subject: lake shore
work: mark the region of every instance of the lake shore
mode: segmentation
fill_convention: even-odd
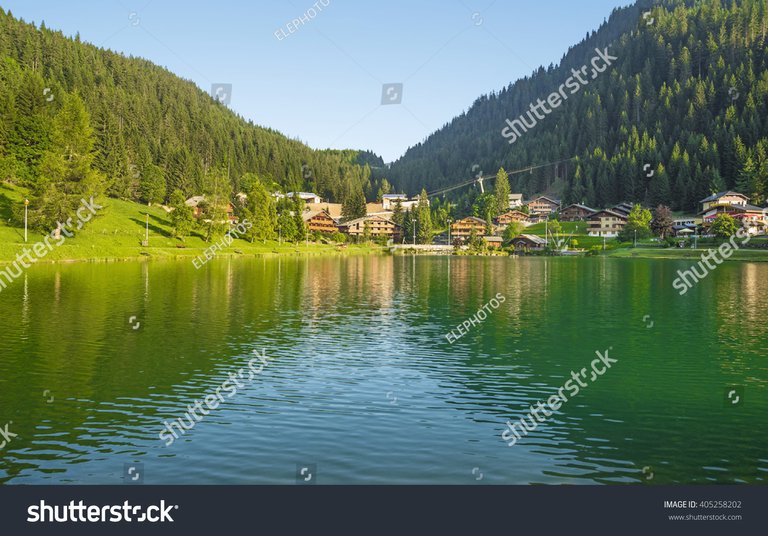
[[[171,261],[199,259],[198,264],[204,264],[206,252],[211,245],[180,248],[176,247],[119,247],[106,251],[95,251],[87,244],[66,243],[60,248],[55,248],[46,258],[38,260],[36,264],[101,263],[172,260]],[[373,255],[390,254],[389,248],[372,244],[351,244],[344,246],[314,243],[304,244],[279,244],[275,241],[264,244],[253,244],[242,241],[237,241],[225,250],[216,252],[212,258],[228,258],[294,256],[308,257],[332,256]],[[609,250],[598,255],[610,258],[639,259],[699,260],[713,246],[695,249],[665,248],[624,248]],[[768,250],[739,249],[727,261],[750,262],[768,262]],[[10,265],[16,261],[16,254],[24,251],[24,244],[15,244],[16,249],[6,247],[0,253],[0,266]],[[441,256],[457,256],[452,254],[428,252],[409,249],[396,252],[396,255]],[[465,252],[459,256],[466,257],[472,256],[483,257],[492,255],[473,255]],[[492,256],[498,257],[503,255],[497,254]]]
[[[140,248],[132,247],[118,248],[108,251],[91,251],[87,244],[65,244],[50,252],[45,258],[37,260],[34,264],[58,264],[87,262],[96,263],[171,260],[187,260],[191,262],[196,258],[200,259],[197,263],[205,263],[205,252],[211,247],[189,247],[185,248],[165,247],[154,247]],[[279,244],[275,242],[268,242],[264,244],[254,244],[238,241],[224,251],[216,251],[211,258],[242,257],[310,256],[343,256],[380,254],[388,250],[384,247],[373,245],[349,245],[345,247],[329,244]],[[15,262],[17,253],[22,253],[25,247],[30,248],[32,244],[16,244],[16,251],[7,247],[0,251],[0,266],[10,265]]]
[[[607,252],[605,256],[617,258],[668,259],[681,260],[700,260],[702,255],[707,253],[708,250],[714,250],[718,248],[715,244],[711,246],[702,246],[696,249],[685,248],[627,248],[617,249]],[[734,251],[731,257],[723,260],[730,261],[753,262],[768,262],[768,250],[764,249],[739,249]]]

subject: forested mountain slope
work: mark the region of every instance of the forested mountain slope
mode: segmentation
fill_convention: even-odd
[[[166,201],[177,188],[187,196],[221,189],[228,193],[238,192],[243,175],[253,174],[286,190],[310,190],[338,202],[348,189],[348,183],[375,193],[376,186],[368,183],[370,172],[368,165],[358,163],[358,151],[316,151],[273,130],[259,127],[237,115],[195,85],[146,60],[129,57],[66,37],[58,32],[21,21],[0,8],[0,178],[34,188],[40,179],[45,155],[58,136],[55,118],[69,99],[81,100],[93,131],[94,167],[103,179],[103,190],[114,197],[146,201]],[[373,157],[366,153],[364,161]]]
[[[529,195],[549,190],[556,184],[565,202],[582,202],[598,208],[622,201],[640,201],[654,206],[660,202],[679,210],[695,210],[698,201],[713,191],[734,188],[749,194],[753,203],[763,204],[768,193],[768,91],[767,0],[664,0],[656,5],[644,0],[632,6],[615,10],[605,24],[567,52],[559,65],[542,68],[496,93],[480,97],[469,110],[411,149],[387,171],[391,182],[413,194],[425,186],[431,191],[470,178],[478,168],[492,174],[501,166],[509,170],[576,157],[563,165],[546,167],[511,177],[512,189]],[[606,47],[616,61],[579,91],[512,143],[502,135],[506,119],[513,120],[530,111],[530,105],[558,90],[565,81]]]

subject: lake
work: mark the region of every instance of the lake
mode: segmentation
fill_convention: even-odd
[[[122,484],[126,465],[140,463],[144,484],[295,484],[303,467],[321,484],[411,484],[766,483],[768,479],[768,330],[764,306],[768,288],[768,264],[725,263],[683,296],[671,287],[677,270],[689,267],[688,261],[594,258],[351,257],[216,259],[197,271],[189,261],[35,266],[0,293],[0,427],[13,434],[0,451],[0,482],[15,484]],[[501,437],[507,421],[521,419],[537,401],[546,401],[570,378],[607,349],[617,362],[511,448]],[[230,396],[167,446],[160,436],[166,422],[184,417],[190,405],[211,395],[258,354],[269,356],[266,364]],[[445,337],[499,294],[505,299],[452,344]]]

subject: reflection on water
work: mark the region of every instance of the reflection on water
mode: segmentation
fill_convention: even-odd
[[[632,259],[381,257],[219,259],[197,271],[187,262],[93,264],[37,266],[0,293],[0,423],[17,435],[0,450],[0,481],[8,483],[121,483],[124,462],[144,462],[146,483],[294,483],[296,464],[317,464],[319,483],[475,483],[475,466],[485,474],[482,483],[765,483],[768,472],[765,419],[768,400],[767,332],[760,300],[768,290],[768,264],[726,263],[682,298],[671,286],[683,262]],[[595,351],[609,348],[619,363],[511,449],[500,438],[505,422],[525,415],[530,405],[553,395],[573,371],[589,365]],[[158,436],[164,421],[182,417],[189,404],[209,393],[263,348],[273,360],[260,376],[167,448]],[[507,301],[454,345],[444,336],[500,292]],[[724,393],[732,386],[743,388],[744,401],[730,405]]]

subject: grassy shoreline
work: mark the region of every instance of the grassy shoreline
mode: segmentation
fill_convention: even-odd
[[[283,245],[279,247],[276,243],[272,248],[269,243],[264,247],[250,247],[238,244],[232,246],[227,250],[216,252],[213,258],[223,258],[272,257],[283,256],[304,257],[370,255],[383,253],[385,248],[352,245],[345,249],[339,249],[335,246],[315,244],[310,243],[309,248]],[[180,261],[185,260],[190,262],[199,255],[201,262],[205,260],[204,252],[206,248],[188,248],[180,250],[165,248],[141,248],[141,253],[127,252],[120,254],[83,256],[58,256],[54,258],[44,258],[36,261],[35,264],[101,263],[150,261]],[[16,258],[15,253],[12,258],[0,258],[0,267],[9,265],[15,262]],[[21,253],[24,249],[20,248],[18,252]]]
[[[204,259],[204,252],[215,243],[205,242],[202,232],[196,232],[182,242],[172,237],[170,220],[165,210],[157,206],[149,207],[135,203],[114,199],[99,200],[103,206],[96,217],[72,238],[68,238],[59,246],[55,246],[35,263],[118,262],[157,260],[192,260],[198,256]],[[377,245],[349,245],[342,248],[333,244],[304,243],[294,244],[280,244],[276,241],[253,243],[237,239],[229,246],[216,253],[216,257],[328,256],[368,255],[388,253],[388,248]],[[22,208],[26,190],[3,182],[0,186],[0,266],[12,264],[24,250],[43,240],[44,235],[36,231],[29,230],[28,242],[24,243],[24,229],[9,223],[13,218],[13,207]],[[598,254],[612,258],[642,258],[699,260],[703,253],[718,246],[701,243],[699,249],[642,247],[634,248],[614,248]],[[728,261],[768,262],[768,249],[738,249]],[[581,248],[602,244],[602,239],[571,234]],[[577,224],[564,224],[564,231],[571,233],[582,232]],[[149,248],[141,245],[147,231],[147,217],[149,221]],[[528,232],[543,234],[543,225],[530,227]]]
[[[605,256],[616,258],[643,258],[700,261],[703,254],[710,250],[716,250],[717,246],[703,246],[696,249],[666,248],[629,248],[617,249],[607,252]],[[727,261],[756,262],[768,262],[768,250],[746,249],[740,249],[734,251],[732,255]]]
[[[94,219],[86,224],[74,237],[68,238],[59,246],[51,239],[52,251],[45,247],[45,255],[38,259],[34,264],[85,262],[112,262],[158,260],[191,260],[198,256],[205,260],[204,252],[220,239],[206,243],[202,232],[195,232],[183,241],[172,237],[170,218],[165,210],[157,206],[150,207],[116,199],[97,200],[103,207]],[[280,244],[276,241],[256,243],[235,239],[233,243],[221,251],[216,251],[216,257],[235,256],[239,257],[252,256],[260,257],[271,256],[367,255],[381,253],[385,248],[374,245],[351,245],[341,248],[334,244],[301,243],[297,244]],[[13,207],[22,207],[26,191],[22,188],[7,184],[0,184],[0,266],[11,264],[16,261],[17,254],[23,254],[25,247],[31,251],[35,243],[42,242],[45,236],[38,231],[30,229],[25,244],[23,227],[15,226],[10,223],[13,219]],[[147,231],[147,218],[149,230],[149,247],[141,246]]]

